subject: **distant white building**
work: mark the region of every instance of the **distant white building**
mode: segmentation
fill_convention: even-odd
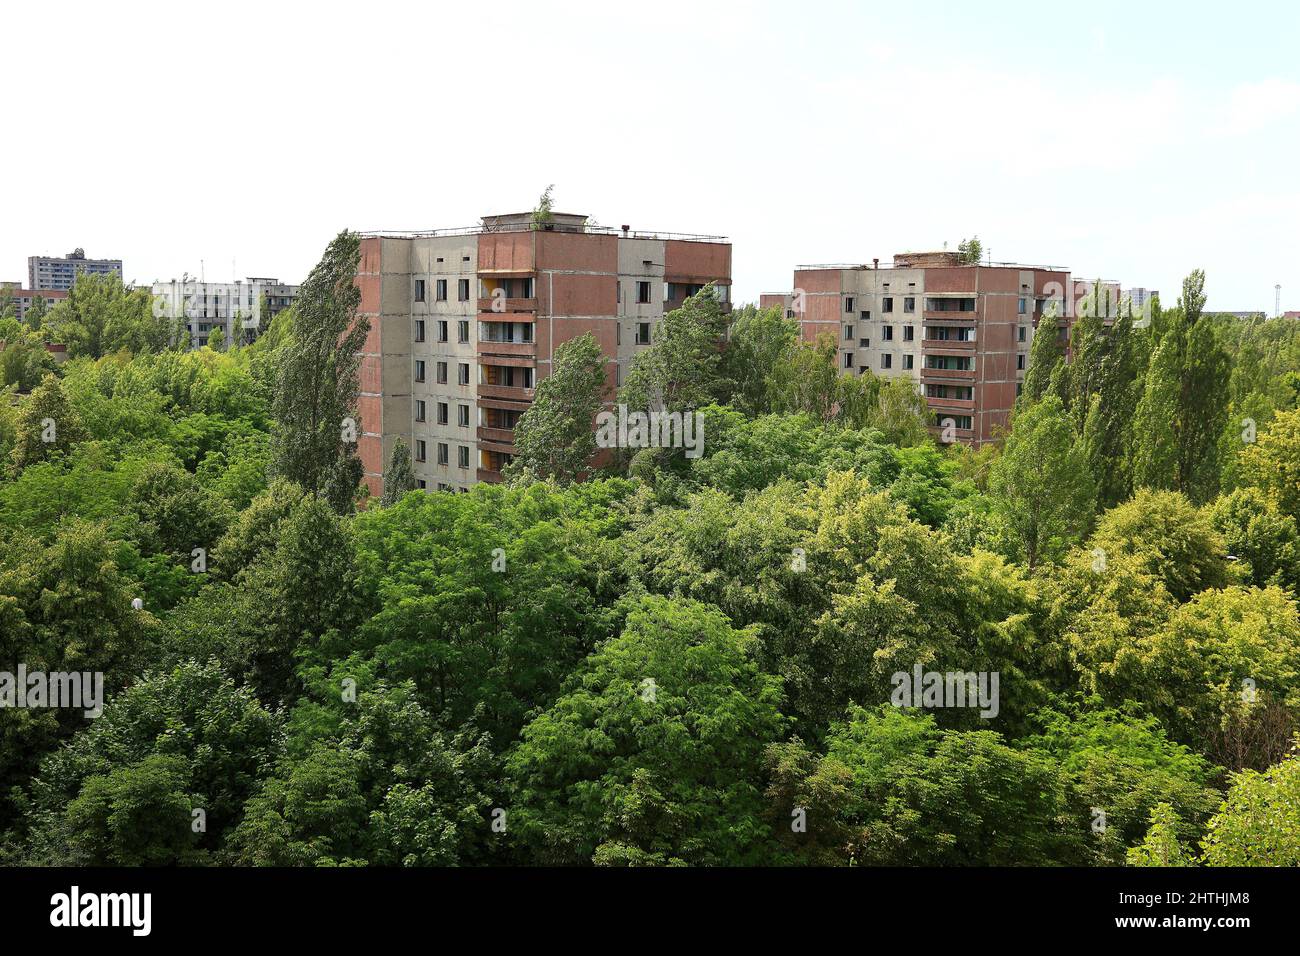
[[[212,331],[220,329],[227,344],[232,341],[237,319],[242,331],[242,341],[246,343],[255,339],[277,314],[292,305],[298,294],[298,286],[281,283],[277,278],[250,278],[232,283],[211,283],[188,279],[154,283],[152,289],[155,315],[176,318],[184,316],[190,335],[191,347],[197,348],[207,343]]]
[[[1144,287],[1137,287],[1124,290],[1123,297],[1131,301],[1132,305],[1135,310],[1141,310],[1145,308],[1148,302],[1159,295],[1158,290],[1148,289]]]

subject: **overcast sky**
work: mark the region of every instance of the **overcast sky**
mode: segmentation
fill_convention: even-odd
[[[1300,127],[1299,4],[1145,4],[941,3],[614,3],[480,2],[350,3],[114,3],[8,4],[1,15],[0,114],[6,121],[0,236],[0,280],[26,280],[26,256],[84,248],[89,256],[123,258],[127,279],[145,283],[203,271],[210,282],[254,274],[299,282],[337,230],[471,226],[481,215],[532,208],[545,185],[554,182],[556,210],[590,214],[603,225],[727,235],[733,242],[737,302],[789,287],[795,263],[869,261],[979,235],[995,259],[1067,266],[1076,274],[1160,289],[1170,305],[1185,272],[1203,266],[1211,308],[1272,310],[1274,283],[1283,285],[1283,308],[1300,309]]]

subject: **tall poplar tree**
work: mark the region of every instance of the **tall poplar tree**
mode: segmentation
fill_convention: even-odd
[[[314,495],[324,496],[337,513],[349,512],[363,473],[355,443],[362,430],[357,411],[361,351],[370,328],[369,318],[356,316],[361,294],[355,283],[360,258],[359,235],[345,230],[333,239],[299,291],[291,337],[280,359],[280,378],[274,401],[275,426],[271,444],[271,474],[292,480]]]

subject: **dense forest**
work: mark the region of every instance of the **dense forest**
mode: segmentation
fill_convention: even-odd
[[[625,379],[618,403],[701,415],[701,454],[677,448],[596,449],[590,421],[606,400],[602,359],[589,336],[565,343],[518,429],[519,455],[503,482],[457,494],[416,490],[406,446],[395,448],[382,500],[365,500],[355,442],[359,355],[366,323],[356,318],[357,236],[335,238],[291,307],[250,342],[243,333],[191,350],[139,291],[111,277],[82,277],[68,299],[0,326],[0,670],[103,673],[103,714],[48,707],[0,707],[0,861],[10,865],[1300,865],[1300,613],[1300,328],[1290,319],[1248,321],[1205,312],[1204,275],[1190,274],[1174,307],[1155,306],[1149,320],[1077,318],[1067,340],[1036,334],[1019,403],[1003,441],[977,450],[937,443],[911,382],[840,374],[833,342],[803,342],[784,315],[747,306],[728,312],[708,288],[665,318]],[[996,674],[996,714],[958,706],[897,706],[900,673]],[[48,341],[66,344],[68,362],[54,363]]]

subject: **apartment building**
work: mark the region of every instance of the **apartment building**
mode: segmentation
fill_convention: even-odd
[[[154,283],[150,289],[154,297],[156,314],[174,318],[183,316],[190,334],[191,348],[198,348],[205,344],[214,330],[220,329],[227,343],[232,341],[236,317],[240,322],[244,342],[250,342],[268,326],[273,318],[293,304],[298,295],[298,286],[284,283],[275,278],[250,277],[233,283],[211,283],[188,279]]]
[[[64,257],[33,256],[28,258],[28,289],[36,291],[65,291],[70,290],[78,273],[99,274],[116,274],[120,277],[123,273],[123,260],[87,259],[83,248],[78,248]]]
[[[642,232],[589,225],[586,216],[556,213],[545,223],[533,223],[531,213],[485,216],[477,227],[413,233],[371,233],[363,235],[358,283],[362,294],[360,310],[372,323],[361,370],[359,450],[371,494],[382,494],[382,476],[399,436],[411,447],[418,485],[429,490],[465,491],[478,481],[497,482],[515,453],[514,428],[535,397],[536,384],[549,374],[556,345],[591,331],[607,358],[607,383],[611,398],[635,355],[651,343],[660,317],[712,281],[729,303],[731,278],[731,245],[722,237]]]
[[[68,297],[66,292],[49,290],[41,291],[19,288],[19,283],[0,283],[0,301],[7,294],[15,309],[15,317],[21,322],[25,322],[28,312],[32,307],[36,298],[42,299],[47,310],[58,301]]]
[[[958,440],[977,447],[996,438],[997,429],[1005,427],[1022,383],[1032,340],[1040,319],[1054,306],[1058,319],[1053,333],[1066,340],[1071,286],[1067,268],[1006,263],[966,264],[956,252],[898,253],[891,263],[807,265],[794,269],[794,292],[762,295],[760,305],[784,307],[787,317],[799,320],[803,339],[811,341],[826,333],[837,340],[837,361],[845,375],[871,372],[881,377],[908,377],[923,395],[933,417],[932,428],[941,440]]]

